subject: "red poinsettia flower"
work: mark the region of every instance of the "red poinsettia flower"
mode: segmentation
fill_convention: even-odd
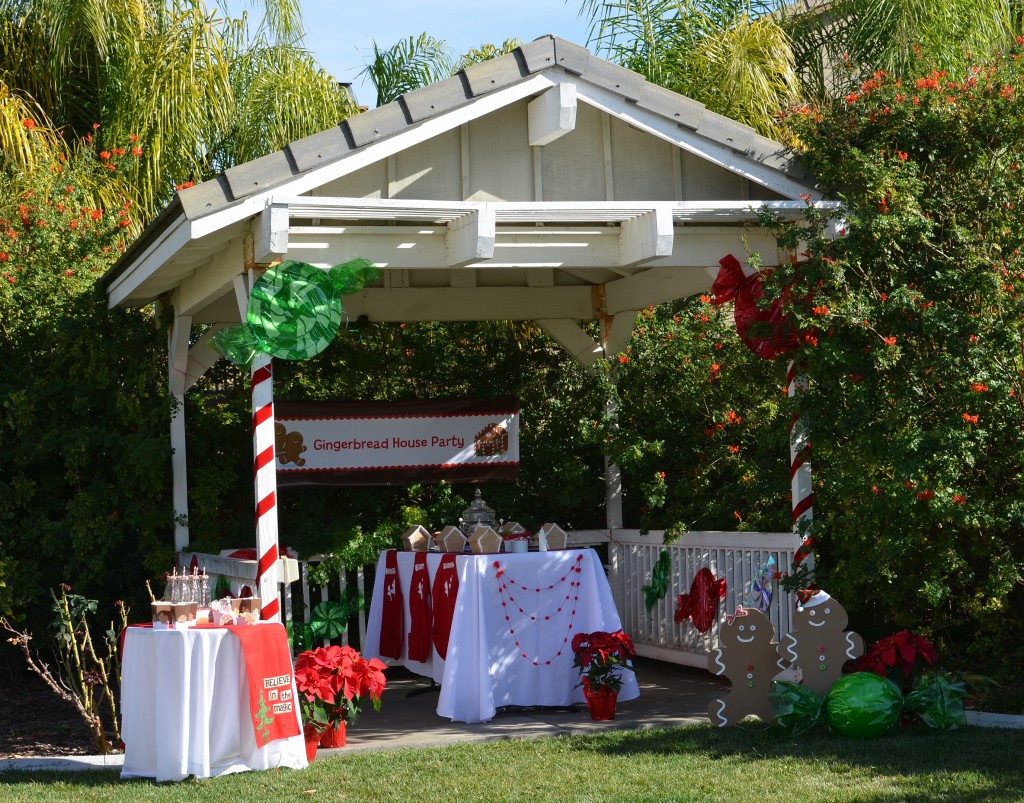
[[[571,646],[575,656],[574,664],[579,670],[582,685],[587,689],[607,688],[617,692],[621,687],[621,669],[633,670],[629,662],[636,655],[633,643],[629,636],[620,630],[613,633],[598,631],[591,633],[579,633],[574,636]]]
[[[380,697],[386,686],[384,673],[385,665],[377,659],[366,660],[354,649],[348,646],[329,646],[306,651],[297,656],[295,664],[295,677],[304,722],[314,724],[319,730],[340,721],[354,723],[361,712],[362,698],[368,694],[376,711],[380,709]]]

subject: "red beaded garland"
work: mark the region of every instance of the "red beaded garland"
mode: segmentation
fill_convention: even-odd
[[[529,616],[531,621],[536,621],[537,615],[528,614],[516,601],[511,590],[512,586],[527,592],[539,593],[554,590],[560,585],[569,580],[569,593],[565,596],[564,601],[572,601],[566,633],[558,650],[551,658],[544,661],[544,665],[551,665],[552,661],[562,655],[564,646],[569,642],[568,634],[572,631],[578,601],[582,570],[581,565],[583,554],[576,557],[575,564],[557,582],[545,587],[527,587],[509,577],[498,560],[494,562],[495,576],[498,586],[498,591],[502,599],[501,604],[505,611],[505,619],[509,624],[509,632],[522,658],[539,667],[541,661],[530,659],[519,642],[509,614],[508,602],[525,616]],[[552,616],[562,613],[565,606],[563,601],[554,612],[543,616],[545,621],[550,621]],[[575,587],[576,593],[572,593]]]

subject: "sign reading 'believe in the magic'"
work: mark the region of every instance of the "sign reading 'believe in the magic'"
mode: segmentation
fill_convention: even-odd
[[[414,481],[515,481],[519,474],[519,419],[518,400],[512,396],[488,400],[446,399],[400,402],[348,403],[275,401],[277,483],[281,486],[351,485],[384,485]]]

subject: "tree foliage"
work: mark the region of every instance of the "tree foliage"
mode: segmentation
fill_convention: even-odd
[[[72,139],[91,133],[107,151],[134,134],[143,150],[129,177],[138,194],[143,221],[148,219],[167,203],[176,184],[207,179],[241,159],[250,159],[279,149],[292,139],[330,127],[354,111],[347,93],[301,48],[301,24],[296,0],[264,0],[265,15],[252,27],[246,13],[236,18],[220,16],[200,0],[127,0],[115,4],[101,0],[0,0],[0,99],[9,98],[7,105],[0,101],[0,135],[5,161],[14,156],[22,119],[29,118]]]
[[[974,63],[959,77],[937,69],[917,78],[899,80],[879,70],[839,104],[820,110],[802,108],[791,120],[803,144],[802,163],[843,201],[847,235],[831,240],[822,217],[810,213],[807,231],[786,233],[790,247],[806,240],[808,261],[778,270],[773,278],[804,334],[798,359],[812,383],[792,409],[808,426],[814,450],[816,535],[823,583],[875,631],[908,628],[931,635],[948,653],[973,658],[973,667],[1021,665],[1020,641],[1009,632],[1024,613],[1024,408],[1024,266],[1019,211],[1024,200],[1024,84],[1019,45],[1002,55]]]
[[[50,158],[46,142],[38,148],[36,171],[6,170],[0,177],[0,435],[5,446],[0,471],[0,613],[44,611],[45,590],[63,582],[79,584],[108,602],[120,594],[142,593],[148,561],[160,562],[169,552],[166,536],[169,514],[167,464],[169,457],[164,359],[165,338],[146,311],[109,311],[94,282],[122,251],[135,209],[129,198],[112,206],[102,206],[88,189],[114,181],[115,168],[134,159],[130,142],[108,153],[85,141],[66,158]]]

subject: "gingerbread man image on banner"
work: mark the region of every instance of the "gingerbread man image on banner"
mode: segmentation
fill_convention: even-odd
[[[793,618],[794,631],[787,634],[784,655],[800,670],[803,684],[821,696],[825,695],[842,673],[842,668],[846,661],[859,657],[864,651],[863,639],[856,633],[845,631],[848,621],[848,616],[844,608],[837,601],[824,591],[804,591],[799,594],[800,601]]]
[[[724,698],[713,700],[709,707],[709,716],[713,724],[723,727],[735,724],[748,715],[755,715],[769,723],[774,717],[773,706],[769,697],[773,679],[779,673],[781,666],[774,626],[768,618],[757,609],[737,607],[735,615],[725,615],[719,631],[719,646],[712,651],[709,669],[716,674],[728,677],[732,684],[730,693]]]

